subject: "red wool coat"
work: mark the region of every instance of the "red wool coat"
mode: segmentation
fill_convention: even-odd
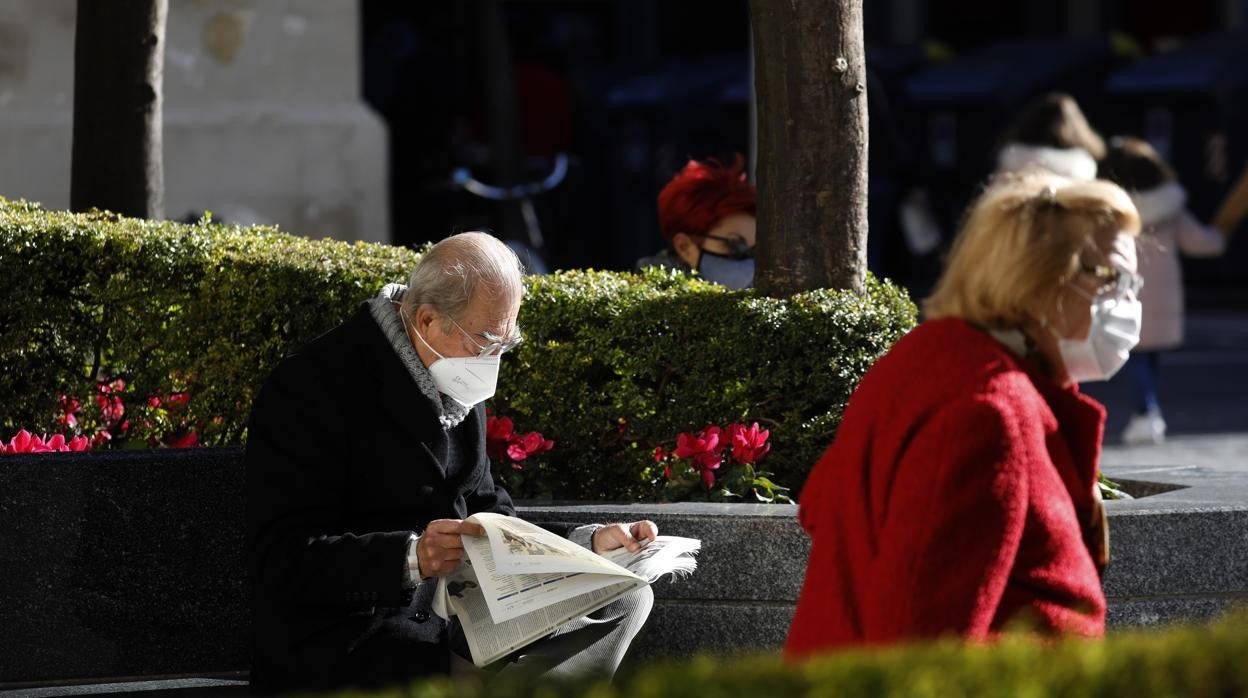
[[[981,641],[1017,622],[1034,629],[1094,636],[1104,634],[1105,601],[1098,571],[1086,542],[1101,512],[1095,486],[1105,414],[1103,406],[1073,389],[1063,389],[988,334],[958,319],[924,322],[896,344],[865,376],[850,400],[836,438],[815,467],[803,491],[798,518],[813,542],[807,572],[785,650],[788,657],[799,657],[840,646],[887,643],[950,633]]]

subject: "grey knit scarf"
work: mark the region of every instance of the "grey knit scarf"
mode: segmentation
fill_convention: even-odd
[[[428,369],[418,355],[409,338],[397,305],[406,290],[406,285],[393,283],[387,285],[368,303],[371,316],[389,340],[398,357],[405,366],[420,390],[432,403],[444,428],[450,429],[460,424],[473,408],[463,406],[438,390]]]

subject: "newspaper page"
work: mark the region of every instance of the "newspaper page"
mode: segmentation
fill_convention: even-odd
[[[469,518],[480,524],[487,536],[464,536],[465,556],[459,570],[440,579],[433,601],[433,611],[443,618],[459,617],[475,665],[484,666],[546,635],[563,624],[601,608],[626,593],[669,573],[682,577],[692,573],[701,544],[700,540],[662,535],[631,554],[623,548],[599,555],[544,529],[517,518],[482,512]]]
[[[444,578],[438,594],[448,603],[450,613],[459,617],[474,665],[483,667],[547,635],[563,624],[597,610],[645,583],[638,579],[605,577],[606,585],[597,587],[583,594],[556,602],[502,622],[495,622],[491,615],[485,594],[470,560],[465,559],[459,570]]]
[[[481,524],[486,532],[497,569],[504,574],[519,574],[529,572],[578,572],[628,575],[628,571],[601,556],[554,533],[519,518],[484,512],[473,515],[466,520]]]
[[[688,577],[696,568],[696,554],[701,550],[701,540],[683,537],[659,535],[636,552],[630,552],[625,548],[619,548],[603,554],[605,558],[627,569],[651,584],[664,574],[671,574],[676,578]]]
[[[493,622],[504,622],[553,604],[594,592],[623,580],[634,580],[640,585],[644,580],[625,569],[578,545],[524,521],[492,514],[487,516],[477,514],[477,520],[486,531],[487,537],[463,537],[467,558],[471,560]],[[542,566],[537,567],[524,560],[516,564],[516,558],[531,557]],[[519,543],[520,535],[532,537]]]

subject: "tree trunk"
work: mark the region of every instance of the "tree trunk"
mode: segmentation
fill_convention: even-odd
[[[866,74],[861,0],[751,0],[758,116],[758,237],[755,284],[759,291],[775,298],[824,287],[862,290],[865,272],[867,221],[867,121]]]
[[[74,64],[74,109],[70,206],[75,212],[97,208],[135,217],[155,219],[164,217],[164,192],[162,150],[162,86],[167,0],[78,0]]]

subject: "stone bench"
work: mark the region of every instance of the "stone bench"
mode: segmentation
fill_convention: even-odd
[[[248,640],[243,527],[243,465],[239,448],[0,457],[0,534],[3,538],[0,581],[5,592],[0,614],[0,690],[50,683],[159,676],[236,680],[246,677]],[[779,647],[785,635],[803,574],[809,544],[796,524],[794,506],[751,504],[537,504],[520,509],[525,518],[576,521],[653,519],[663,532],[702,538],[704,545],[697,574],[686,580],[656,584],[656,607],[639,653],[640,658]],[[1222,477],[1180,468],[1124,472],[1131,477],[1161,485],[1133,484],[1136,488],[1175,489],[1134,501],[1109,503],[1113,558],[1105,583],[1113,628],[1207,618],[1248,597],[1248,487],[1242,475]]]

